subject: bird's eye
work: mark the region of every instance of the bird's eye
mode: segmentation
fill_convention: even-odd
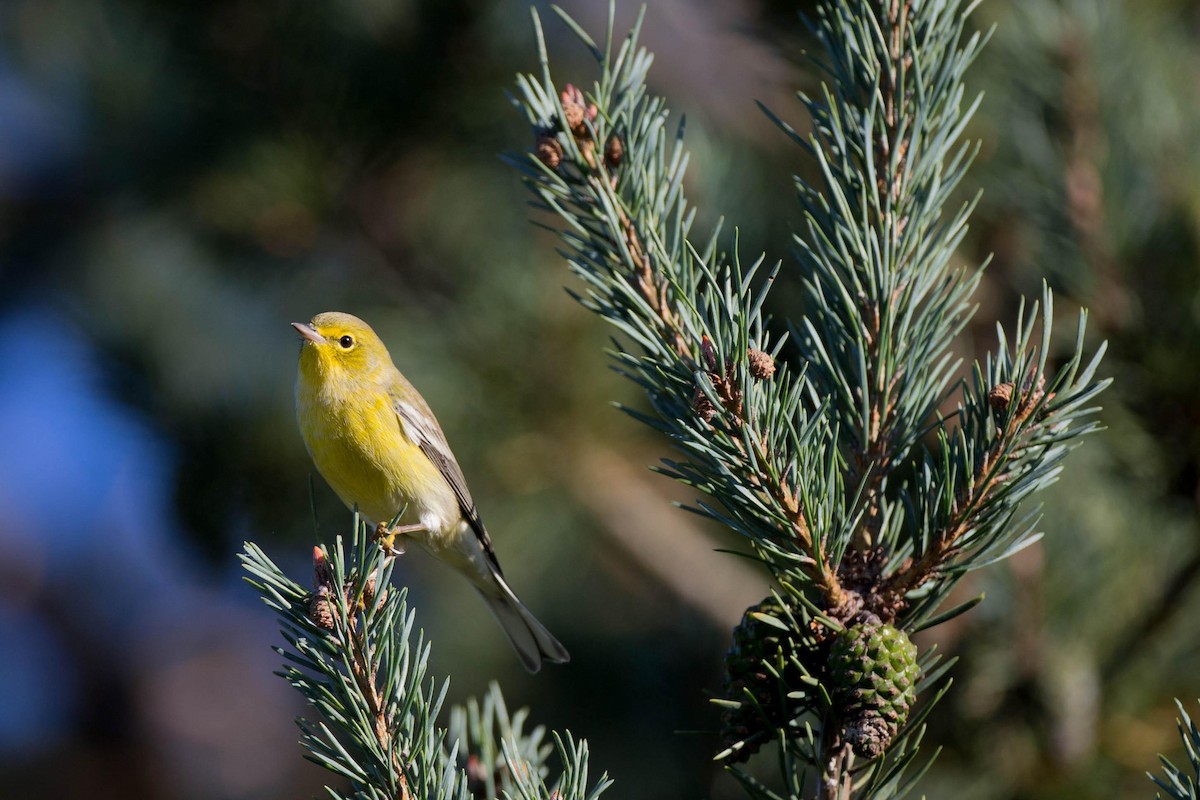
[[[348,335],[343,335],[338,341],[340,346],[344,349],[350,349],[354,344],[354,339]]]

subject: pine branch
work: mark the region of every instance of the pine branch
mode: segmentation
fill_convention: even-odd
[[[287,662],[279,675],[302,693],[320,720],[298,720],[306,758],[349,781],[355,798],[377,800],[461,800],[520,796],[529,800],[593,800],[611,783],[604,777],[588,791],[586,743],[559,749],[565,772],[553,785],[546,784],[548,747],[543,745],[544,729],[525,730],[526,710],[509,717],[498,686],[493,685],[482,704],[472,700],[465,708],[451,709],[450,733],[436,726],[449,684],[427,675],[430,646],[418,632],[414,644],[415,613],[407,605],[406,590],[388,587],[394,561],[379,550],[366,527],[355,514],[354,533],[347,548],[340,537],[333,548],[314,547],[314,586],[310,591],[289,578],[254,543],[247,543],[240,557],[251,584],[277,615],[287,646],[274,648]],[[327,789],[333,798],[343,797],[335,790]]]
[[[805,140],[776,118],[819,163],[821,180],[818,184],[798,183],[808,235],[797,238],[797,255],[804,266],[812,311],[804,321],[800,345],[816,392],[832,398],[849,469],[846,486],[862,486],[852,517],[861,519],[853,540],[864,551],[878,543],[887,475],[912,451],[947,392],[955,366],[946,351],[970,314],[968,299],[978,280],[978,273],[946,268],[965,232],[970,203],[944,222],[940,214],[978,148],[957,141],[977,102],[964,109],[961,77],[982,44],[977,35],[962,43],[965,20],[956,3],[913,4],[895,1],[871,4],[827,3],[820,6],[818,18],[811,24],[825,51],[824,69],[830,81],[819,97],[800,96],[813,121],[813,136]]]
[[[543,780],[548,770],[543,766],[554,747],[545,741],[546,730],[540,725],[527,732],[524,728],[529,716],[525,708],[510,715],[498,684],[493,681],[482,702],[472,698],[463,706],[451,708],[447,736],[450,742],[472,742],[464,766],[473,796],[488,798],[514,795],[516,791],[514,773],[509,763],[530,765],[534,769],[517,769],[518,774],[531,774]]]
[[[735,236],[730,256],[718,250],[719,228],[700,246],[691,239],[694,215],[681,190],[686,164],[682,125],[669,137],[665,102],[644,89],[651,56],[636,45],[640,21],[615,51],[612,29],[601,47],[564,14],[557,12],[594,56],[600,76],[589,93],[553,80],[536,11],[541,76],[519,76],[517,106],[535,129],[534,153],[510,158],[535,196],[535,207],[558,219],[563,256],[586,287],[579,302],[614,325],[623,336],[611,353],[620,371],[645,390],[653,412],[630,414],[667,435],[685,457],[664,462],[662,472],[711,496],[693,509],[744,535],[778,580],[781,590],[746,612],[726,661],[721,759],[735,765],[772,739],[780,742],[780,768],[790,797],[898,797],[911,790],[924,716],[948,686],[945,664],[931,651],[918,656],[906,633],[948,620],[979,602],[939,610],[958,578],[1037,540],[1035,516],[1017,517],[1025,500],[1057,479],[1064,455],[1096,425],[1090,401],[1109,383],[1094,378],[1104,348],[1085,360],[1083,313],[1072,353],[1056,371],[1051,366],[1052,297],[1020,311],[1012,342],[1000,327],[998,347],[962,381],[950,346],[975,311],[969,300],[983,268],[952,267],[974,203],[943,213],[978,148],[961,137],[977,103],[967,100],[962,78],[984,41],[965,27],[971,7],[961,0],[932,2],[825,0],[810,24],[821,45],[822,90],[800,99],[814,122],[807,137],[766,111],[817,162],[817,182],[797,181],[804,223],[796,241],[806,313],[791,330],[800,373],[776,362],[787,337],[773,337],[763,307],[780,266],[760,277],[764,256],[743,269]],[[731,767],[752,797],[776,797],[739,768]],[[911,714],[917,692],[929,699]],[[959,409],[947,418],[938,411],[952,403]]]
[[[1200,730],[1187,713],[1182,703],[1176,698],[1176,705],[1180,714],[1177,724],[1188,762],[1185,768],[1181,769],[1164,756],[1159,755],[1164,775],[1160,776],[1150,773],[1146,774],[1155,784],[1166,792],[1165,797],[1174,800],[1200,800]],[[1155,793],[1160,800],[1165,796],[1161,793]]]
[[[1086,315],[1080,314],[1074,355],[1047,387],[1046,366],[1053,298],[1046,290],[1041,314],[1042,342],[1036,347],[1031,340],[1039,308],[1018,315],[1017,336],[1011,351],[1003,330],[999,329],[1000,350],[982,366],[976,365],[974,382],[958,412],[959,427],[953,440],[945,427],[940,431],[941,457],[926,454],[920,477],[908,488],[904,502],[911,515],[912,545],[917,556],[889,577],[889,590],[902,594],[919,587],[939,570],[961,574],[1007,556],[1035,540],[1032,528],[1011,524],[1023,500],[1058,479],[1060,464],[1076,438],[1099,428],[1092,419],[1097,409],[1086,406],[1110,381],[1094,382],[1094,374],[1105,349],[1102,345],[1086,366],[1081,364]]]
[[[824,480],[836,474],[831,453],[816,443],[831,439],[826,422],[805,405],[802,379],[773,361],[784,340],[772,341],[762,308],[778,265],[758,287],[754,286],[764,258],[744,268],[735,249],[732,259],[717,251],[719,229],[699,247],[689,237],[694,216],[681,189],[688,158],[682,147],[683,126],[669,136],[665,101],[647,95],[644,80],[652,57],[636,45],[641,19],[614,54],[611,38],[602,50],[560,11],[596,58],[602,76],[588,96],[568,83],[560,89],[551,76],[540,20],[534,11],[543,75],[518,77],[521,99],[513,99],[536,130],[536,158],[510,157],[538,198],[536,206],[562,219],[563,256],[588,288],[579,301],[614,325],[642,351],[634,354],[618,344],[612,354],[622,372],[646,389],[656,414],[642,419],[672,437],[688,460],[666,462],[664,472],[722,499],[722,511],[702,503],[696,511],[724,522],[748,537],[776,572],[796,571],[834,605],[843,593],[822,539],[830,491]]]
[[[564,772],[555,788],[549,788],[538,773],[528,770],[514,770],[514,789],[511,793],[506,791],[504,797],[513,800],[540,800],[564,798],[576,798],[580,800],[595,800],[613,783],[604,775],[591,790],[587,789],[588,771],[588,748],[585,740],[576,741],[568,734],[565,741],[555,733],[555,747],[564,766]],[[506,741],[505,746],[505,758],[510,766],[521,763]]]

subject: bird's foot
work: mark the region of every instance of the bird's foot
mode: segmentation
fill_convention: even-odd
[[[402,538],[406,534],[426,531],[424,526],[420,524],[401,525],[393,527],[381,522],[377,524],[373,539],[379,543],[383,550],[392,555],[403,555],[406,550],[406,545]]]

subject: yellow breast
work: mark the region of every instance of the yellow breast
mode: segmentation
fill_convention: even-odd
[[[404,509],[403,523],[420,522],[437,534],[456,525],[460,516],[456,499],[445,480],[420,449],[405,436],[388,395],[380,391],[358,391],[340,393],[306,380],[302,370],[297,386],[297,414],[305,444],[319,472],[348,507],[356,507],[371,522],[388,522]]]

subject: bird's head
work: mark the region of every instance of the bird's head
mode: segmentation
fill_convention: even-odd
[[[303,339],[300,357],[300,371],[303,379],[324,383],[352,379],[356,382],[369,381],[383,374],[392,363],[389,353],[382,341],[367,323],[352,315],[340,312],[327,312],[316,315],[309,323],[291,323]]]

